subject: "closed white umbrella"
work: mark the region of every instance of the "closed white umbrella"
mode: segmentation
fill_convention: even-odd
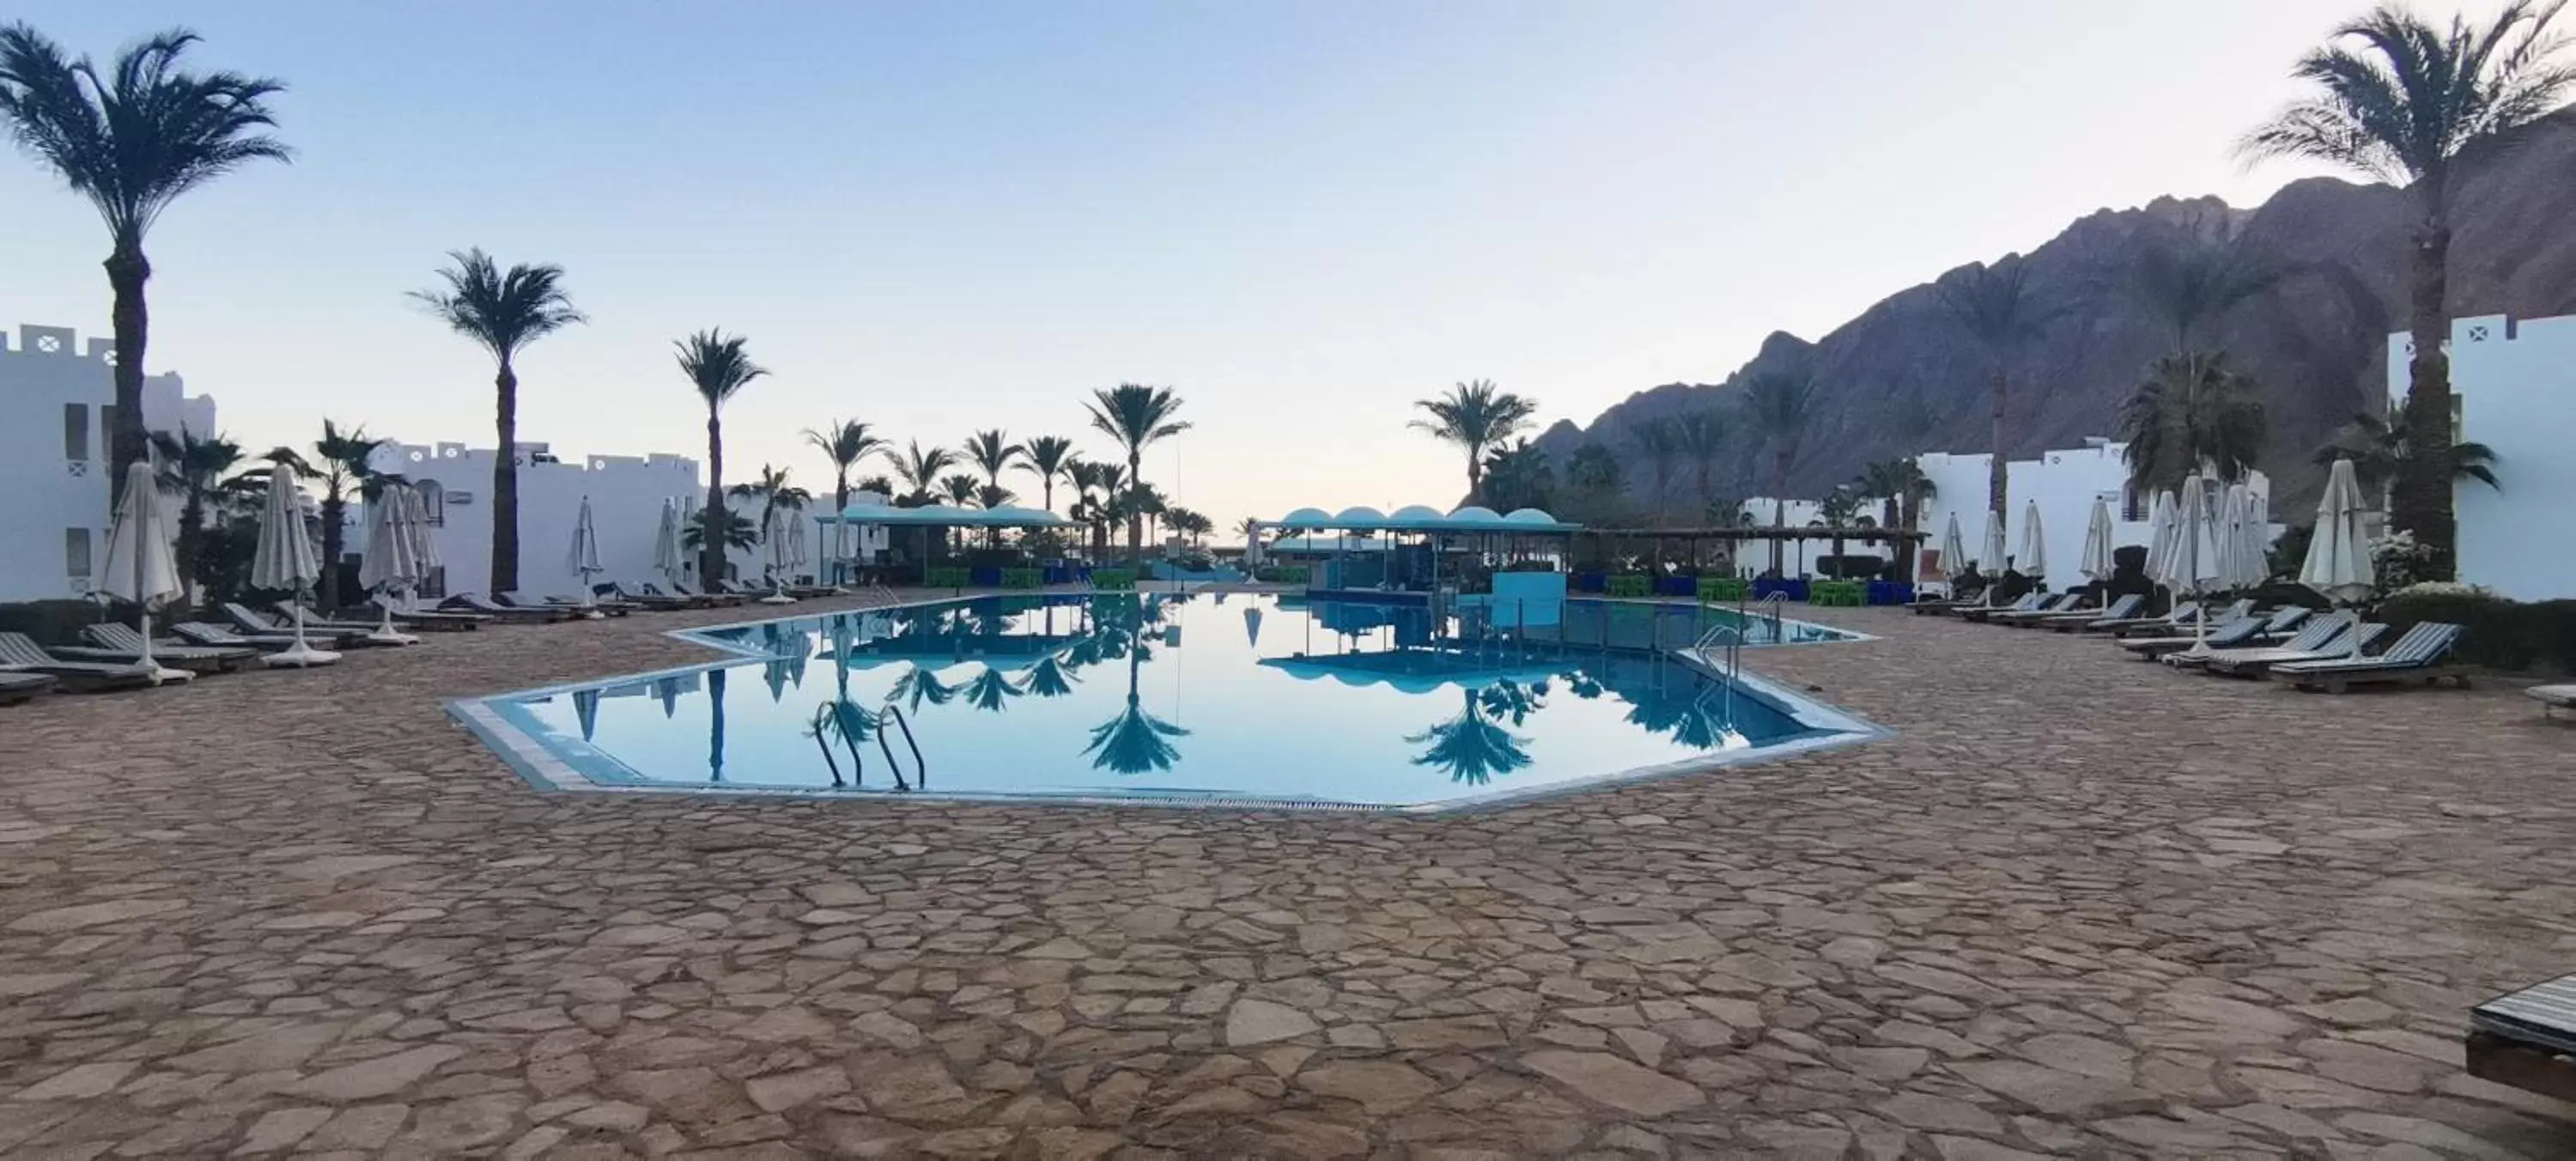
[[[653,566],[667,582],[678,580],[683,568],[679,506],[675,499],[666,497],[663,502],[653,549]]]
[[[148,458],[128,466],[122,498],[114,516],[99,593],[136,603],[142,648],[137,664],[149,673],[153,683],[193,678],[193,674],[159,665],[152,655],[151,609],[182,594],[172,547],[173,532]]]
[[[809,522],[801,512],[781,514],[787,525],[786,564],[789,579],[802,574],[812,565],[807,527]]]
[[[2178,507],[2173,491],[2156,492],[2151,503],[2147,555],[2145,570],[2150,579],[2160,584],[2175,546],[2174,534],[2178,516]]]
[[[2199,595],[2216,587],[2220,579],[2217,541],[2202,476],[2195,474],[2186,480],[2179,498],[2173,536],[2173,547],[2159,580],[2175,594],[2176,599]],[[2194,652],[2205,652],[2207,617],[2195,618]]]
[[[418,583],[413,537],[404,514],[407,487],[390,483],[366,508],[368,526],[359,576],[361,586],[373,592],[382,612],[380,626],[367,639],[384,644],[405,645],[417,643],[418,638],[396,631],[392,617],[397,592]]]
[[[581,577],[577,601],[587,617],[597,620],[603,616],[595,607],[595,596],[592,590],[592,577],[604,571],[600,558],[592,505],[589,497],[584,496],[578,509],[569,551],[569,568]]]
[[[2095,583],[2106,582],[2116,571],[2114,529],[2109,503],[2098,495],[2088,514],[2086,537],[2080,554],[2079,573]],[[2107,592],[2103,598],[2107,605]]]
[[[1982,537],[1978,566],[1988,579],[1989,605],[1993,604],[1993,596],[2000,593],[2007,564],[2004,520],[2001,511],[1989,510]]]
[[[269,666],[332,664],[340,658],[337,652],[313,648],[305,638],[304,602],[323,571],[319,555],[303,519],[292,471],[282,464],[273,467],[252,569],[251,584],[260,589],[292,591],[296,594],[294,624],[295,644],[286,650],[266,656]]]
[[[2251,492],[2242,482],[2228,486],[2219,509],[2220,561],[2220,586],[2232,590],[2250,589],[2262,583],[2266,571],[2262,562],[2260,536],[2249,528]]]
[[[784,591],[783,575],[784,571],[788,522],[785,518],[783,509],[773,506],[766,512],[761,531],[761,541],[772,586],[772,593],[759,599],[764,604],[787,604],[795,602]]]
[[[2242,534],[2245,540],[2244,558],[2248,563],[2251,574],[2246,583],[2248,587],[2258,586],[2272,579],[2273,572],[2269,556],[2271,544],[2267,500],[2262,494],[2254,491],[2249,486],[2246,491]]]
[[[1954,581],[1959,576],[1971,559],[1965,544],[1957,514],[1954,510],[1949,515],[1941,546],[1941,559],[1945,579]]]
[[[2300,583],[2327,597],[2334,605],[2355,606],[2368,598],[2375,588],[2375,569],[2362,534],[2362,497],[2350,459],[2340,457],[2331,468],[2328,484],[2319,505],[2315,527],[2299,577]],[[2346,634],[2352,652],[2358,653],[2359,634]]]
[[[412,545],[414,566],[414,583],[410,590],[410,602],[416,607],[418,603],[418,592],[442,565],[436,537],[429,522],[425,494],[416,487],[399,489],[402,506],[401,515]]]
[[[2034,498],[2026,506],[2018,565],[2021,571],[2036,583],[2047,575],[2048,569],[2045,547],[2045,535],[2039,506]]]

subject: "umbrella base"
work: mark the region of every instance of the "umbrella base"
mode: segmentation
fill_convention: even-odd
[[[196,674],[189,671],[169,668],[150,662],[146,662],[150,683],[156,686],[173,682],[186,682],[192,680]]]
[[[383,646],[405,646],[417,644],[421,639],[415,636],[388,629],[380,629],[365,635],[364,639],[372,643]]]
[[[775,593],[758,599],[758,603],[770,605],[783,605],[795,603],[795,599],[782,593]]]
[[[334,651],[317,649],[307,644],[300,643],[289,648],[265,657],[265,663],[271,667],[305,667],[334,664],[340,659],[340,654]]]

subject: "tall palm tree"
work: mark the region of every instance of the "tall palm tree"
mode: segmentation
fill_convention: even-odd
[[[998,487],[1002,474],[1020,461],[1025,451],[1024,446],[1009,441],[1005,432],[999,428],[973,432],[963,446],[968,460],[984,473],[987,483]]]
[[[1691,462],[1695,475],[1697,506],[1703,510],[1715,498],[1713,474],[1732,432],[1725,413],[1715,407],[1702,407],[1681,415],[1675,422],[1674,432],[1679,453]]]
[[[891,443],[873,434],[868,423],[840,419],[821,429],[807,429],[802,434],[808,444],[823,452],[835,467],[834,511],[848,507],[851,492],[850,473],[854,467],[872,456],[892,454]]]
[[[2366,491],[2385,491],[2411,454],[2406,409],[2392,402],[2382,414],[2359,412],[2331,441],[2316,451],[2312,461],[2321,466],[2330,466],[2337,459],[2352,459],[2358,484]],[[2480,442],[2454,440],[2450,456],[2455,482],[2478,482],[2500,491],[2500,481],[2493,469],[2499,458],[2490,446]]]
[[[2193,472],[2209,471],[2225,482],[2242,478],[2260,455],[2269,431],[2259,384],[2229,367],[2225,351],[2159,357],[2149,377],[2123,406],[2119,429],[2133,482],[2141,492],[2178,485]]]
[[[2183,237],[2151,241],[2141,250],[2128,274],[2127,295],[2157,318],[2172,334],[2171,354],[2188,354],[2196,350],[2195,339],[2202,328],[2213,325],[2239,306],[2266,293],[2279,284],[2288,272],[2279,262],[2239,232],[2211,238],[2194,233]]]
[[[1015,492],[997,483],[987,482],[977,486],[972,497],[976,506],[989,510],[1011,504],[1017,497]],[[985,539],[988,548],[999,548],[1000,527],[987,527]]]
[[[112,493],[121,491],[129,466],[145,457],[147,444],[142,402],[148,332],[146,285],[153,271],[142,246],[153,223],[179,196],[252,161],[290,159],[289,147],[258,131],[275,126],[265,99],[284,90],[281,82],[224,71],[202,74],[181,70],[180,57],[200,38],[183,28],[166,31],[124,49],[104,75],[88,56],[72,61],[60,46],[23,22],[0,28],[0,119],[20,145],[96,207],[111,235],[111,252],[104,264],[112,292],[114,418],[110,429]]]
[[[961,507],[971,505],[975,500],[981,485],[971,474],[957,473],[942,478],[938,483],[942,499],[951,504]]]
[[[1892,530],[1914,532],[1923,501],[1937,494],[1936,486],[1913,459],[1900,457],[1868,465],[1853,482],[1862,495],[1880,498],[1882,502],[1881,525]],[[1900,565],[1899,579],[1910,581],[1914,575],[1907,562],[1911,555],[1911,541],[1891,540],[1892,556]]]
[[[1655,521],[1659,526],[1665,522],[1668,510],[1671,479],[1682,450],[1681,438],[1676,422],[1669,417],[1659,417],[1630,424],[1628,434],[1648,463],[1651,473]]]
[[[678,366],[707,407],[708,497],[701,515],[710,528],[718,528],[729,512],[724,500],[721,413],[724,404],[749,383],[768,374],[748,357],[745,336],[727,336],[718,329],[707,329],[674,343]],[[725,573],[725,537],[711,535],[701,537],[700,575],[703,583],[712,584]]]
[[[1485,452],[1530,428],[1538,406],[1535,400],[1502,391],[1493,381],[1481,379],[1454,385],[1447,395],[1415,401],[1414,407],[1426,413],[1428,418],[1412,420],[1409,425],[1461,449],[1467,458],[1468,503],[1482,503]]]
[[[340,609],[339,575],[345,548],[345,523],[347,504],[376,473],[371,464],[375,452],[389,441],[365,436],[362,426],[342,430],[335,422],[325,418],[322,435],[313,445],[313,457],[298,460],[304,474],[321,482],[324,492],[319,506],[323,571],[318,593],[323,609]]]
[[[1141,457],[1146,446],[1189,430],[1191,423],[1176,418],[1183,402],[1170,388],[1157,388],[1134,384],[1123,384],[1113,389],[1096,389],[1086,405],[1093,428],[1117,441],[1127,454],[1126,477],[1130,482],[1141,482]],[[1128,546],[1131,557],[1142,555],[1142,512],[1130,512],[1128,519]]]
[[[2279,157],[2326,160],[2410,190],[2418,217],[2409,242],[2411,351],[2406,405],[2416,453],[2399,466],[2392,497],[2392,523],[2411,532],[2426,556],[2423,579],[2452,580],[2456,566],[2452,395],[2444,344],[2448,337],[2447,284],[2451,199],[2462,176],[2518,139],[2576,88],[2576,69],[2556,54],[2566,43],[2550,29],[2565,0],[2508,0],[2485,25],[2456,14],[2445,28],[2389,3],[2335,29],[2329,41],[2300,58],[2291,74],[2317,88],[2248,134],[2237,147],[2248,161]]]
[[[1070,470],[1078,462],[1071,438],[1062,436],[1042,435],[1028,440],[1024,447],[1020,467],[1040,476],[1042,488],[1042,507],[1052,512],[1052,488],[1059,478],[1070,479]]]
[[[1771,488],[1775,498],[1774,528],[1785,527],[1785,498],[1789,476],[1798,455],[1812,409],[1813,385],[1810,375],[1803,370],[1771,370],[1753,375],[1746,385],[1745,407],[1747,424],[1770,445],[1772,457]],[[1783,542],[1776,538],[1771,543],[1772,571],[1779,576],[1782,562]]]
[[[915,506],[927,504],[934,500],[941,474],[958,462],[954,453],[942,447],[923,448],[917,440],[912,440],[904,452],[894,457],[896,474],[907,489],[902,501]]]
[[[1991,456],[1988,499],[1991,511],[2004,512],[2007,501],[2007,412],[2010,372],[2022,349],[2064,310],[2045,307],[2026,287],[2024,261],[2016,254],[1991,264],[1972,264],[1956,277],[1933,284],[1940,301],[1952,322],[1983,346],[1990,360]]]
[[[185,430],[176,435],[157,431],[150,433],[158,461],[156,484],[162,492],[181,498],[176,550],[180,562],[184,602],[195,608],[204,576],[202,537],[208,521],[207,500],[223,491],[225,477],[244,460],[244,451],[238,444],[217,434],[203,439]]]
[[[754,481],[730,486],[726,493],[733,497],[760,501],[756,528],[766,531],[776,511],[802,512],[813,499],[809,491],[790,482],[790,469],[763,463]]]
[[[1488,452],[1482,484],[1482,501],[1499,512],[1525,508],[1553,508],[1555,473],[1548,453],[1524,437],[1508,445],[1498,445]]]
[[[517,434],[516,409],[519,381],[513,364],[518,353],[536,340],[584,319],[562,287],[563,269],[551,264],[517,264],[503,272],[489,255],[477,248],[449,254],[455,265],[437,272],[446,285],[437,289],[413,292],[412,297],[453,330],[483,347],[495,359],[496,443],[492,497],[491,592],[508,591],[517,588],[518,544]]]
[[[719,539],[720,551],[737,549],[749,552],[759,547],[759,530],[748,516],[728,511],[724,516]],[[681,531],[681,544],[684,549],[703,551],[706,546],[705,527],[713,521],[697,520],[688,523]]]

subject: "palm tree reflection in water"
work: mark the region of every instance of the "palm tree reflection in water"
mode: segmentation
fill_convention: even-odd
[[[1141,664],[1152,657],[1146,627],[1160,622],[1165,612],[1162,602],[1149,597],[1142,599],[1095,600],[1092,630],[1067,653],[1068,662],[1077,665],[1124,657],[1129,664],[1124,710],[1118,716],[1092,729],[1090,742],[1084,752],[1092,756],[1094,768],[1130,774],[1169,770],[1180,755],[1169,739],[1188,735],[1190,731],[1154,716],[1142,709],[1139,690]]]
[[[1543,708],[1542,689],[1505,680],[1482,689],[1462,689],[1462,710],[1457,716],[1404,739],[1410,744],[1429,744],[1429,748],[1412,759],[1413,764],[1445,770],[1454,781],[1475,785],[1487,784],[1496,774],[1508,774],[1532,765],[1533,759],[1525,749],[1530,739],[1514,735],[1500,723],[1503,718],[1520,725],[1531,711]]]
[[[965,693],[967,702],[980,711],[999,712],[1005,708],[1009,700],[1022,695],[1025,691],[999,670],[987,665],[976,677],[966,684]]]
[[[925,705],[935,706],[944,705],[953,700],[961,687],[944,683],[934,671],[916,664],[895,681],[886,698],[888,704],[903,702],[908,708],[916,713]]]
[[[723,669],[713,669],[707,673],[710,704],[709,782],[717,783],[723,782],[723,762],[725,743],[725,697],[727,674]]]

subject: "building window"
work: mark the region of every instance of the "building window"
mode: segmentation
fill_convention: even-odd
[[[413,485],[421,498],[425,522],[432,527],[443,527],[446,494],[443,488],[437,481],[424,479]]]
[[[64,405],[63,418],[64,443],[65,453],[68,460],[80,461],[90,459],[89,419],[89,406],[84,404],[74,403]]]
[[[91,530],[86,528],[69,528],[65,530],[66,569],[68,578],[86,582],[92,574],[92,545]]]

